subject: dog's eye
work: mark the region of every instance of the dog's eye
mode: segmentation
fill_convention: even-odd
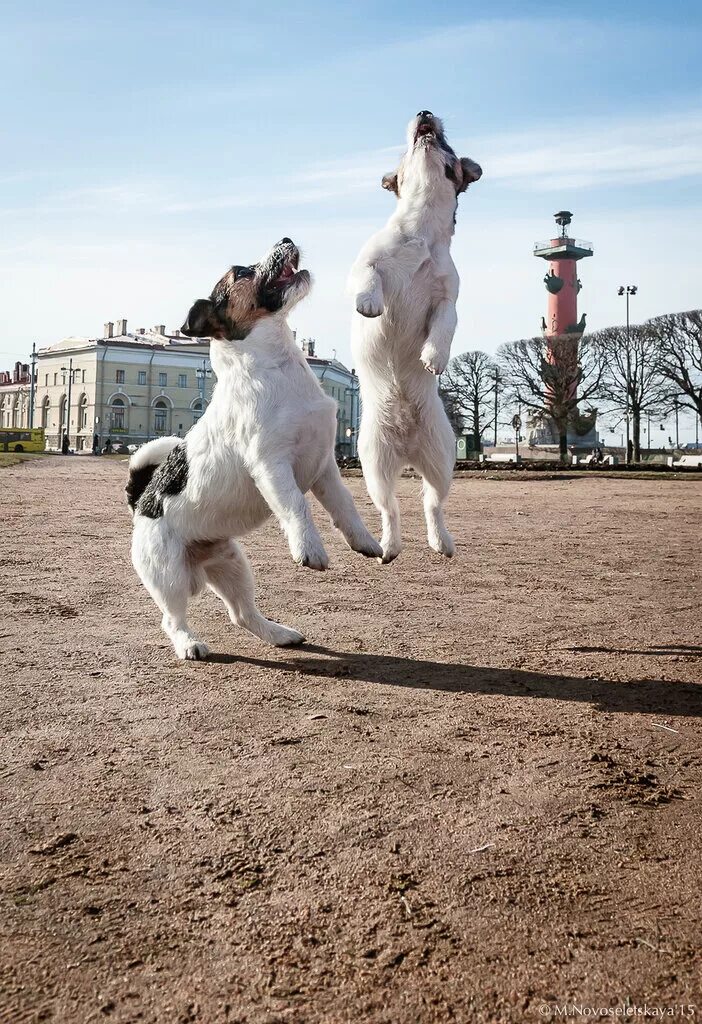
[[[255,270],[251,267],[242,267],[238,266],[233,268],[234,276],[234,280],[236,281],[242,278],[250,277],[254,276]]]

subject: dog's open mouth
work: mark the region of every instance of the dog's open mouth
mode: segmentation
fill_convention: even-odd
[[[421,122],[417,127],[415,134],[415,143],[421,139],[429,141],[436,139],[436,132],[434,126],[428,122]]]
[[[281,269],[271,282],[271,286],[275,288],[282,288],[292,283],[297,271],[299,263],[299,251],[295,249],[291,254],[287,255]]]
[[[294,261],[290,261],[285,263],[281,271],[271,284],[275,287],[283,287],[289,284],[295,276],[299,259],[296,257]]]

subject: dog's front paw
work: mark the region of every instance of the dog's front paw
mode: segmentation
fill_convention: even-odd
[[[360,292],[356,297],[356,309],[358,313],[367,318],[375,318],[383,314],[384,306],[382,293],[377,290]]]
[[[420,359],[426,370],[432,374],[437,376],[444,372],[449,358],[435,346],[428,341],[424,346],[420,355]]]

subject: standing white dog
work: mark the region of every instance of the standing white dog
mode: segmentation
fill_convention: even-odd
[[[363,406],[359,451],[369,495],[382,515],[382,561],[391,562],[401,551],[400,515],[394,485],[402,465],[410,462],[424,478],[424,506],[430,547],[449,558],[454,552],[453,540],[444,524],[442,506],[450,487],[455,457],[455,438],[439,396],[436,377],[446,368],[457,320],[455,307],[460,280],[450,254],[458,195],[483,174],[479,165],[467,158],[458,158],[446,141],[441,121],[428,111],[421,111],[408,125],[408,147],[396,172],[385,176],[381,185],[397,195],[398,206],[385,227],[370,238],[360,253],[350,275],[358,312],[353,316],[352,347],[359,376]]]
[[[284,530],[294,561],[314,569],[327,569],[328,558],[304,496],[310,489],[330,515],[352,549],[377,558],[382,550],[366,529],[341,478],[334,459],[336,404],[326,396],[297,346],[286,319],[291,308],[310,291],[308,271],[298,271],[299,252],[290,239],[284,237],[258,265],[232,267],[218,283],[209,298],[195,302],[181,331],[188,337],[212,337],[211,360],[218,381],[209,407],[185,438],[162,438],[144,445],[130,460],[127,499],[134,513],[132,560],[137,573],[163,614],[162,625],[180,659],[204,659],[210,651],[186,623],[187,600],[207,586],[223,600],[232,621],[275,646],[298,644],[304,639],[299,632],[266,619],[255,607],[253,577],[246,557],[234,539],[248,533],[273,513]]]

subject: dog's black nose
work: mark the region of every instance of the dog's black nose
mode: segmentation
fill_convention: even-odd
[[[284,237],[283,239],[282,237],[280,244],[293,244],[291,239],[288,237]]]
[[[425,119],[425,118],[429,118],[433,117],[433,116],[432,112],[425,110],[418,112],[417,117]]]

